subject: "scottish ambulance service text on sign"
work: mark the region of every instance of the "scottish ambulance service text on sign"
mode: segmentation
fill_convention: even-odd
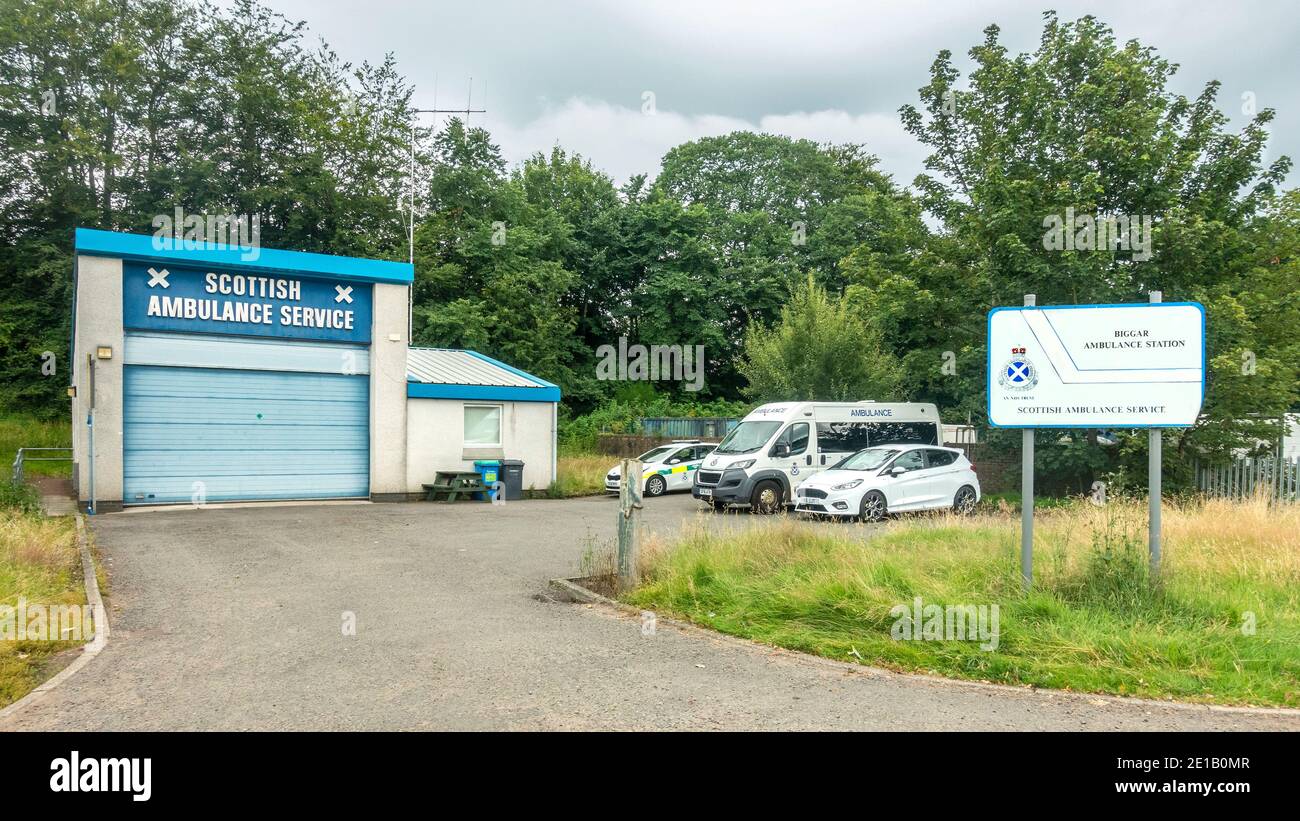
[[[123,266],[124,327],[135,329],[259,336],[358,343],[371,340],[372,296],[370,284],[308,278],[290,274],[249,273],[125,262]]]
[[[1205,368],[1204,308],[1199,303],[1144,303],[1121,305],[1017,307],[997,308],[988,314],[988,392],[990,424],[997,427],[1079,427],[1114,428],[1191,426],[1196,421],[1203,401]]]

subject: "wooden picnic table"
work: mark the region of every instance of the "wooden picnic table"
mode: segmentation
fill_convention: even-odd
[[[475,493],[484,493],[483,500],[488,500],[487,494],[488,488],[483,484],[481,475],[473,471],[438,471],[435,475],[434,483],[422,484],[426,501],[439,501],[439,496],[446,496],[443,501],[454,502],[461,496],[471,496]]]

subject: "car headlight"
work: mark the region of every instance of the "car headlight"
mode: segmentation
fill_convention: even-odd
[[[751,467],[755,464],[756,460],[752,459],[750,460],[746,460],[734,463],[726,467],[745,470]]]
[[[859,478],[848,482],[833,486],[833,490],[847,490],[855,488],[862,484],[863,480]]]

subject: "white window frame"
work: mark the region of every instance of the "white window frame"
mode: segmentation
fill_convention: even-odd
[[[499,440],[503,439],[504,416],[505,410],[503,404],[491,403],[471,403],[467,402],[462,404],[462,442],[464,448],[478,448],[503,447],[503,443]],[[487,409],[496,409],[498,413],[497,441],[493,443],[471,443],[465,440],[465,414],[470,408]]]

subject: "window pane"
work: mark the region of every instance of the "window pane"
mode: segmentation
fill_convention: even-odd
[[[940,467],[953,464],[956,458],[957,454],[949,451],[935,450],[927,451],[928,461],[929,467]]]
[[[464,442],[468,445],[500,445],[500,407],[472,406],[465,406],[464,411]]]
[[[790,430],[789,435],[791,447],[791,451],[790,456],[803,454],[806,450],[808,445],[810,428],[808,423],[799,422],[793,425]]]
[[[817,422],[817,435],[818,449],[824,453],[852,453],[865,448],[874,443],[869,440],[868,432],[871,427],[869,423],[827,422]]]
[[[891,467],[902,467],[908,472],[924,468],[924,463],[922,453],[919,449],[905,453],[896,459]]]
[[[935,427],[934,423],[918,422],[907,423],[901,422],[892,422],[888,423],[871,423],[871,445],[892,444],[938,444],[935,435]]]

